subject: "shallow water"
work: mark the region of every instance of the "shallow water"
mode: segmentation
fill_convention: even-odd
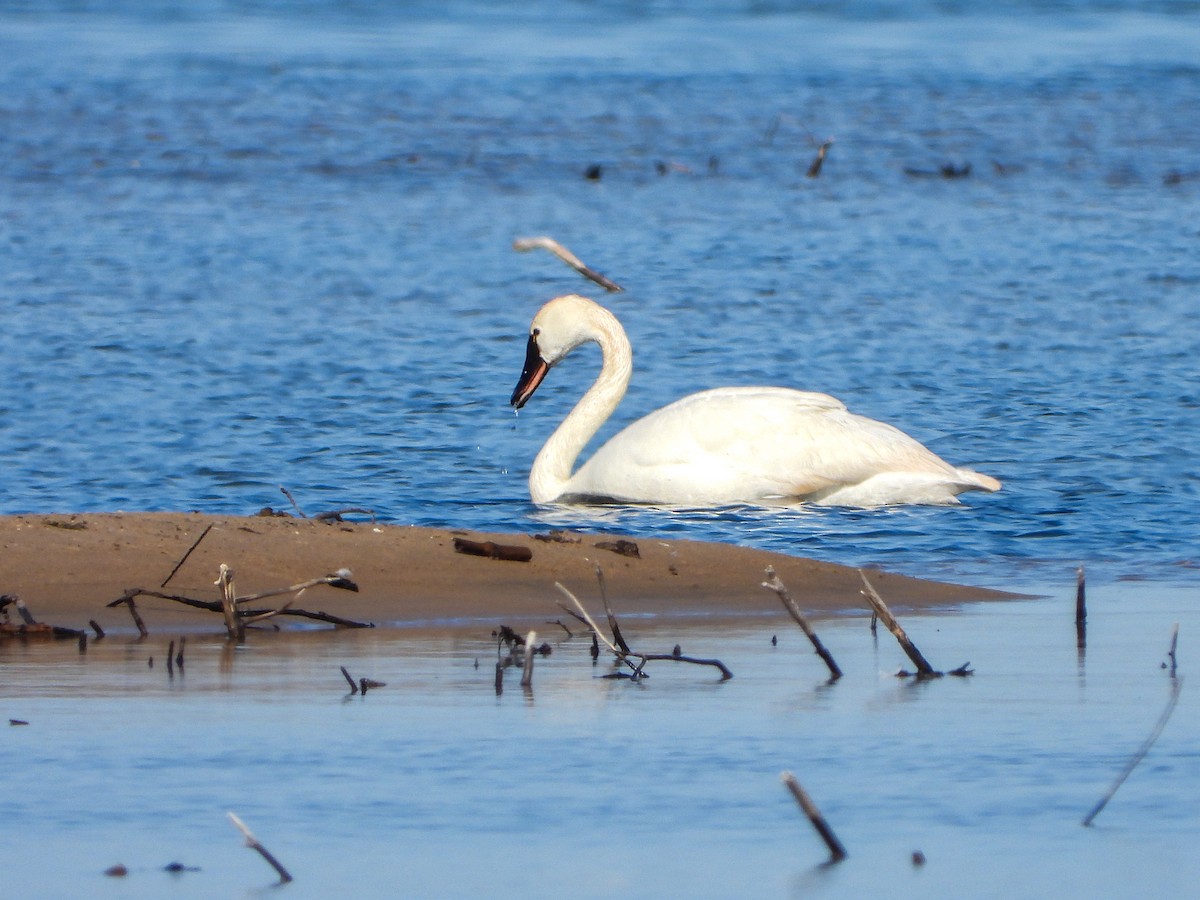
[[[524,4],[517,10],[465,3],[388,7],[267,2],[122,5],[10,4],[0,11],[0,359],[1,511],[189,509],[242,513],[288,505],[277,487],[289,486],[306,512],[360,505],[396,522],[524,530],[555,524],[714,539],[986,583],[1067,579],[1080,560],[1099,578],[1193,579],[1198,525],[1200,282],[1200,119],[1192,114],[1200,68],[1200,14],[1194,4],[1022,3],[1005,16],[982,4],[866,3],[798,10],[790,4]],[[1006,490],[953,509],[754,511],[540,511],[529,505],[525,479],[535,451],[595,371],[594,353],[562,365],[518,420],[507,406],[531,313],[549,296],[590,286],[549,256],[512,253],[514,236],[550,233],[628,289],[607,299],[630,329],[638,366],[630,395],[604,433],[697,387],[768,382],[831,392],[859,411],[900,425],[949,459],[1000,477]],[[804,178],[816,142],[836,138],[820,179]],[[919,177],[945,163],[972,166],[969,178]],[[581,177],[588,164],[602,165],[600,182]]]
[[[1119,587],[1092,591],[1086,651],[1077,650],[1069,603],[1052,600],[990,604],[907,619],[907,630],[936,668],[948,669],[970,660],[975,675],[916,683],[893,675],[907,661],[886,631],[873,638],[861,615],[820,621],[817,630],[846,675],[834,685],[798,630],[783,615],[721,628],[626,621],[624,632],[637,649],[720,657],[735,676],[722,683],[711,669],[651,662],[643,684],[599,679],[584,639],[543,631],[555,650],[535,665],[532,690],[524,693],[510,670],[500,696],[494,690],[495,643],[486,631],[451,633],[363,632],[256,635],[236,652],[217,639],[189,638],[183,675],[165,672],[166,639],[94,641],[82,657],[71,643],[0,644],[6,686],[4,712],[29,723],[4,732],[10,780],[0,799],[0,819],[8,823],[6,889],[14,896],[258,896],[274,879],[266,863],[244,848],[224,813],[235,810],[295,877],[287,896],[449,896],[599,897],[635,890],[654,896],[1103,896],[1187,895],[1196,877],[1198,700],[1186,686],[1162,736],[1089,829],[1079,825],[1166,708],[1172,680],[1161,666],[1177,621],[1185,649],[1200,626],[1193,596],[1181,589]],[[824,848],[778,780],[781,770],[794,770],[850,854],[845,863],[826,869]],[[348,696],[338,665],[387,684],[362,696]],[[174,877],[161,870],[171,861],[200,869]],[[100,873],[120,861],[131,873],[118,881]],[[909,860],[918,849],[928,861],[918,869]]]

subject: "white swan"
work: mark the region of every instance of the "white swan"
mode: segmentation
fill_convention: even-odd
[[[532,321],[523,371],[510,401],[518,410],[531,398],[550,368],[578,346],[592,340],[600,345],[603,360],[600,375],[537,454],[529,476],[530,497],[537,504],[607,502],[695,506],[716,506],[740,503],[775,505],[799,502],[867,508],[892,504],[952,504],[963,490],[997,491],[1002,485],[994,478],[946,463],[914,439],[889,425],[850,413],[840,401],[828,395],[775,387],[726,387],[694,393],[657,410],[629,425],[596,451],[576,473],[571,471],[580,453],[624,397],[632,372],[632,348],[620,323],[607,309],[580,295],[564,295],[546,303]]]

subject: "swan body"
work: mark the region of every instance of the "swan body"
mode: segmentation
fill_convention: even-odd
[[[600,375],[539,451],[528,478],[531,498],[537,504],[614,502],[690,506],[718,506],[742,503],[774,505],[802,502],[866,508],[895,504],[953,504],[961,491],[998,491],[1001,482],[984,474],[950,465],[907,434],[887,424],[851,413],[842,402],[828,395],[779,387],[724,387],[690,394],[630,424],[604,444],[576,471],[572,471],[580,453],[624,397],[632,372],[632,350],[622,326],[608,310],[583,296],[569,295],[550,300],[532,320],[524,370],[510,401],[518,410],[529,400],[549,370],[577,346],[592,340],[600,345],[603,360]]]

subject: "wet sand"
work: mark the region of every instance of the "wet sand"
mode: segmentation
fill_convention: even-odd
[[[781,609],[777,597],[760,586],[766,566],[773,566],[801,605],[815,614],[863,607],[856,569],[737,546],[639,536],[576,533],[498,534],[357,522],[328,522],[287,517],[240,517],[182,513],[116,513],[0,516],[0,593],[19,596],[39,622],[82,630],[93,619],[107,631],[131,631],[134,626],[126,608],[105,606],[133,587],[213,601],[219,597],[215,583],[222,562],[233,569],[238,596],[283,587],[349,568],[358,593],[321,586],[307,590],[294,606],[372,623],[377,626],[556,618],[560,615],[558,581],[600,612],[595,565],[602,566],[609,598],[618,613],[682,616],[751,616]],[[872,582],[891,605],[900,610],[1014,597],[1004,592],[923,580],[871,569]],[[142,597],[137,604],[149,630],[222,630],[221,616],[164,599]],[[458,552],[455,539],[527,549],[529,561],[488,558]],[[621,540],[636,545],[636,556],[618,552]],[[305,620],[277,619],[285,628]]]

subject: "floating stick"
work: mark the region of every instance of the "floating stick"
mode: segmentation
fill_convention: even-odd
[[[94,630],[97,640],[103,639],[105,636],[105,632],[97,622],[93,619],[88,621],[90,626]]]
[[[351,694],[357,694],[359,689],[357,685],[344,666],[339,668],[349,686]]]
[[[160,588],[165,588],[167,585],[213,527],[210,523],[182,556],[171,571],[169,575],[160,583]]]
[[[545,236],[526,238],[516,238],[513,243],[513,249],[519,252],[525,252],[539,248],[547,250],[585,277],[591,280],[610,292],[620,292],[624,289],[603,275],[591,269],[558,242]]]
[[[173,678],[174,672],[174,663],[173,659],[174,655],[174,647],[175,643],[173,639],[169,643],[166,659],[167,659],[167,669],[169,678]]]
[[[232,812],[227,812],[228,817],[235,826],[243,835],[247,847],[255,850],[272,866],[279,875],[281,884],[291,882],[293,878],[277,859],[262,845],[237,815]]]
[[[939,674],[932,667],[908,637],[887,606],[868,580],[864,572],[860,568],[859,573],[865,587],[864,593],[878,617],[897,639],[902,648],[917,668],[920,676],[935,676]]]
[[[776,592],[785,608],[797,623],[813,645],[816,652],[826,664],[830,672],[832,682],[838,680],[843,674],[831,655],[810,626],[784,584],[772,567],[768,566],[765,570],[768,580],[762,583],[763,587]]]
[[[1175,622],[1167,656],[1170,661],[1169,673],[1171,678],[1175,678],[1177,669],[1176,652],[1179,628],[1179,624]]]
[[[1119,788],[1145,756],[1162,732],[1176,705],[1183,682],[1182,677],[1172,680],[1171,692],[1166,706],[1150,734],[1127,763],[1108,791],[1082,820],[1082,825],[1088,827],[1115,794]]]
[[[536,654],[535,644],[536,638],[536,631],[530,631],[526,639],[525,646],[524,668],[520,684],[521,688],[531,688],[534,662],[534,658]]]
[[[846,851],[818,809],[791,772],[785,770],[781,775],[781,779],[826,845],[830,852],[830,862],[839,862],[847,857]]]
[[[497,660],[495,675],[495,692],[498,697],[503,693],[503,683],[505,666],[503,660]]]

